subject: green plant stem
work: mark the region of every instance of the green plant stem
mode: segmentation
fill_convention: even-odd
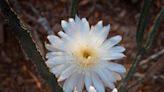
[[[122,81],[119,86],[118,89],[119,92],[126,92],[126,87],[128,82],[132,77],[136,71],[137,65],[138,67],[139,62],[142,58],[146,50],[144,50],[146,49],[142,47],[142,43],[143,39],[144,31],[147,25],[147,18],[149,11],[149,9],[151,5],[152,0],[144,0],[144,4],[143,8],[141,12],[141,17],[140,15],[139,23],[137,29],[136,35],[136,39],[138,50],[138,51],[134,60],[133,61],[132,65],[128,73]]]
[[[118,88],[118,91],[121,92],[126,92],[126,87],[128,82],[132,77],[135,73],[138,65],[146,51],[151,46],[157,32],[157,28],[158,28],[162,19],[164,15],[164,9],[163,7],[157,15],[155,19],[154,23],[151,28],[149,33],[148,38],[146,41],[146,44],[145,42],[144,47],[141,47],[138,52],[129,71],[125,78],[123,80],[120,84]]]
[[[0,7],[1,11],[6,18],[7,18],[9,25],[12,29],[11,31],[13,32],[19,41],[21,45],[22,49],[23,48],[27,55],[30,59],[32,62],[36,67],[42,78],[47,81],[47,82],[50,86],[53,92],[62,92],[62,90],[58,85],[56,79],[53,75],[54,74],[51,74],[46,66],[44,61],[42,57],[36,48],[35,44],[32,39],[28,31],[23,26],[20,21],[17,17],[17,16],[10,8],[6,0],[0,0]]]
[[[137,46],[139,48],[141,48],[143,40],[144,32],[145,28],[146,30],[148,16],[150,7],[152,2],[152,0],[144,0],[144,5],[142,11],[141,9],[141,14],[138,25],[137,30],[136,36]]]
[[[120,84],[118,88],[118,92],[126,92],[126,87],[128,82],[132,77],[136,71],[138,65],[146,51],[145,48],[141,48],[138,52],[134,60],[130,69],[128,73],[121,83]]]
[[[143,8],[141,12],[141,17],[140,15],[139,23],[137,29],[136,35],[136,39],[138,50],[138,51],[134,60],[133,61],[132,65],[128,73],[122,81],[119,86],[118,89],[119,92],[126,92],[126,87],[128,82],[132,77],[136,71],[138,65],[143,56],[146,51],[145,48],[142,47],[144,31],[146,29],[147,23],[147,18],[151,4],[152,0],[144,0],[144,4]]]
[[[71,17],[74,18],[77,13],[79,1],[81,0],[72,0],[71,9]]]
[[[160,24],[162,19],[164,16],[164,7],[162,7],[160,11],[157,15],[151,28],[150,27],[150,31],[148,35],[148,39],[146,43],[145,44],[145,48],[148,49],[149,49],[153,42],[155,38],[157,32],[156,32],[158,27],[159,27]]]

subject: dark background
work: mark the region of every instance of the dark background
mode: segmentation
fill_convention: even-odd
[[[104,25],[111,24],[111,30],[109,36],[115,35],[119,34],[123,36],[123,40],[120,44],[126,48],[125,55],[128,56],[124,59],[117,61],[125,65],[126,68],[129,69],[135,56],[137,51],[136,44],[136,38],[135,40],[136,35],[137,25],[139,19],[141,7],[143,6],[143,0],[80,0],[78,14],[81,18],[86,17],[91,25],[96,24],[99,20],[103,20]],[[13,33],[10,30],[12,29],[8,25],[6,20],[0,11],[0,92],[50,92],[50,89],[48,85],[40,76],[37,71],[35,67],[31,62],[24,52],[21,48],[21,46]],[[25,25],[30,31],[34,40],[39,47],[41,53],[44,58],[46,51],[44,46],[45,42],[48,42],[46,38],[47,34],[46,30],[42,24],[38,21],[41,17],[45,18],[48,22],[50,27],[55,33],[62,30],[60,23],[62,19],[67,20],[70,16],[71,0],[8,0],[11,6]],[[133,78],[129,83],[128,88],[127,86],[129,92],[164,92],[164,56],[162,54],[156,58],[149,60],[143,64],[144,61],[141,61],[140,65],[136,73]],[[144,60],[150,58],[150,56],[156,54],[164,49],[164,21],[162,21],[157,33],[155,40],[152,46],[144,56]],[[156,15],[159,11],[162,6],[164,6],[164,0],[153,0],[153,3],[151,7],[149,17],[147,18],[149,23],[147,29],[149,29],[152,24],[154,19]],[[137,81],[142,78],[144,79],[140,82]],[[149,30],[145,32],[146,35]],[[143,78],[144,74],[146,77]],[[120,83],[118,82],[116,85]]]

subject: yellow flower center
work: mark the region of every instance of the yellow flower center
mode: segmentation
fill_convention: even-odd
[[[91,56],[91,52],[85,50],[82,52],[82,56],[87,59]]]
[[[75,59],[76,57],[76,62],[80,67],[81,68],[85,69],[93,67],[97,61],[98,56],[97,49],[94,48],[90,46],[79,46],[74,53]]]

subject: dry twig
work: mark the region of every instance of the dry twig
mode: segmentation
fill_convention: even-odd
[[[130,86],[127,88],[129,88],[129,92],[136,92],[137,89],[142,86],[144,82],[149,80],[159,71],[164,68],[164,64],[163,59],[164,61],[164,56],[156,62],[149,68],[147,72],[134,83]]]
[[[142,66],[143,65],[147,63],[151,60],[155,59],[163,55],[164,55],[164,49],[163,49],[158,52],[152,55],[146,59],[141,61],[141,62],[138,64]]]

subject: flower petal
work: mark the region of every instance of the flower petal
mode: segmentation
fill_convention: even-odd
[[[52,45],[56,48],[60,50],[64,50],[65,47],[63,45],[63,41],[58,37],[54,35],[51,35],[47,36],[48,39]]]
[[[112,53],[113,51],[113,53],[118,52],[124,52],[125,50],[125,48],[121,46],[114,46],[116,47],[112,47],[107,50]]]
[[[64,30],[64,32],[70,36],[71,37],[72,37],[76,34],[76,30],[75,26],[76,28],[74,21],[73,22],[71,18],[69,22],[67,22],[63,20],[62,19],[61,25]],[[72,21],[72,22],[71,23],[71,21]]]
[[[64,92],[72,92],[74,90],[76,83],[77,85],[78,79],[80,76],[80,74],[78,73],[74,73],[70,78],[66,79],[66,81],[64,83],[63,88]]]
[[[50,51],[61,51],[61,50],[57,48],[50,44],[45,44],[46,49]]]
[[[120,59],[126,56],[122,53],[115,53],[107,52],[103,57],[102,55],[103,60],[115,60]]]
[[[58,80],[58,81],[62,81],[69,77],[70,76],[75,72],[75,67],[76,66],[72,65],[70,66],[66,69],[63,71],[62,72]]]
[[[106,40],[102,46],[105,48],[110,48],[119,43],[122,39],[122,37],[118,35],[113,37],[112,37]]]
[[[75,90],[77,91],[75,92],[82,92],[84,87],[84,74],[81,74],[79,78],[78,77],[78,82]]]
[[[106,69],[99,70],[97,72],[100,77],[107,86],[112,89],[116,87],[114,85],[113,82],[115,79],[114,80],[112,76],[110,76],[110,79],[108,75],[110,75],[110,74],[108,74],[108,73]],[[108,75],[107,75],[108,74]]]
[[[61,64],[63,65],[57,65],[55,66],[51,69],[49,70],[54,74],[55,74],[56,77],[60,77],[59,76],[63,70],[65,70],[68,66]]]
[[[51,44],[55,46],[57,44],[61,44],[62,42],[62,40],[58,37],[54,35],[48,35],[47,37]]]
[[[95,43],[92,44],[96,44],[100,46],[106,38],[108,36],[109,30],[109,25],[104,27],[102,25],[102,21],[99,21],[96,25],[91,27],[91,30],[89,34],[90,35],[90,39]]]
[[[49,68],[52,68],[56,65],[62,64],[67,62],[64,60],[63,61],[63,57],[59,56],[56,57],[54,57],[49,59],[45,62]]]
[[[99,36],[100,36],[99,39],[101,39],[102,42],[106,39],[110,30],[110,25],[108,25],[104,27],[103,28],[100,33]]]
[[[116,79],[119,81],[122,79],[120,75],[118,73],[114,72],[112,72]]]
[[[75,22],[73,18],[69,18],[69,20],[68,20],[71,25],[75,25]]]
[[[126,70],[124,66],[123,65],[111,62],[109,62],[107,66],[109,67],[106,67],[112,71],[119,73],[121,73],[121,74],[126,72]]]
[[[68,21],[67,23],[64,19],[63,21],[62,19],[61,24],[62,27],[66,33],[70,33],[70,30],[68,30],[69,26]]]
[[[46,54],[46,58],[52,58],[56,56],[63,56],[65,54],[62,52],[49,52]]]
[[[97,92],[95,88],[92,86],[91,87],[90,85],[89,90],[88,92]]]
[[[88,21],[87,22],[86,18],[82,18],[82,20],[81,20],[83,24],[83,31],[85,31],[85,33],[89,33],[90,27]]]
[[[100,33],[103,28],[103,26],[102,21],[99,21],[96,25],[91,27],[91,31],[89,31],[93,34],[99,34],[99,31]]]
[[[85,75],[85,80],[84,78],[85,82],[86,90],[89,92],[90,92],[90,87],[92,83],[91,80],[91,76],[89,72],[88,71]]]
[[[77,23],[80,23],[81,21],[81,20],[76,14],[75,19],[76,24]]]
[[[58,32],[58,34],[61,38],[62,39],[66,42],[71,40],[71,38],[66,34],[62,31]]]
[[[104,27],[103,28],[101,31],[101,33],[100,31],[98,35],[97,36],[97,40],[95,37],[96,41],[96,45],[97,44],[101,45],[107,37],[109,32],[110,26],[111,25],[108,25]]]
[[[111,91],[113,92],[117,92],[119,91],[115,88]]]
[[[105,92],[105,90],[104,86],[102,82],[99,78],[98,75],[97,75],[94,73],[93,72],[91,78],[92,76],[92,82],[95,87],[97,91],[98,92]]]

